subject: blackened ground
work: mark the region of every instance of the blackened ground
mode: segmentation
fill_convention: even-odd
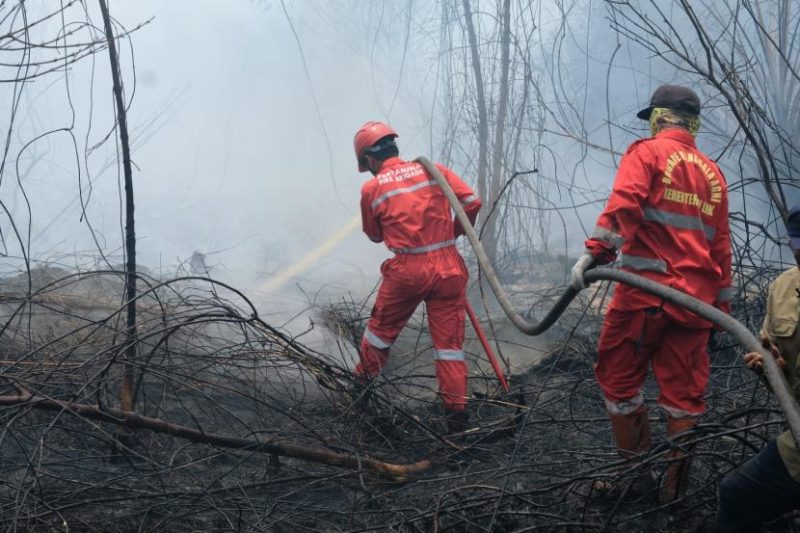
[[[713,523],[717,481],[781,430],[781,416],[762,383],[739,363],[739,356],[723,335],[714,351],[707,411],[687,443],[694,458],[689,491],[683,499],[666,506],[658,505],[655,492],[672,444],[665,439],[663,414],[655,407],[656,387],[649,380],[644,393],[653,426],[654,446],[648,457],[632,463],[618,458],[592,368],[600,307],[590,301],[575,306],[560,322],[562,328],[544,358],[511,376],[512,392],[501,395],[493,376],[475,364],[470,379],[470,428],[464,435],[445,436],[445,419],[439,408],[424,316],[414,320],[406,334],[409,342],[396,351],[391,369],[372,385],[370,401],[354,405],[352,375],[339,356],[315,352],[253,316],[247,301],[228,290],[174,280],[145,295],[140,354],[132,362],[137,388],[136,412],[211,433],[314,447],[402,464],[429,459],[431,470],[402,480],[381,477],[364,468],[347,468],[197,443],[146,430],[134,431],[125,449],[118,444],[119,428],[113,423],[87,420],[67,412],[40,411],[34,403],[0,407],[0,524],[8,531],[432,531],[475,532],[496,531],[708,531]],[[30,296],[16,316],[6,318],[0,394],[7,396],[26,391],[59,400],[115,407],[122,371],[123,323],[116,311],[97,309],[89,316],[75,312],[56,297],[72,285],[66,279],[54,290]],[[328,327],[344,320],[342,343],[355,343],[364,319],[326,309]],[[653,474],[652,490],[633,496],[627,485],[647,471]],[[57,319],[52,330],[29,328],[22,313],[38,324],[45,316]],[[618,488],[603,497],[592,491],[597,479]],[[790,518],[768,526],[767,531],[791,531]],[[754,328],[759,317],[749,312]]]

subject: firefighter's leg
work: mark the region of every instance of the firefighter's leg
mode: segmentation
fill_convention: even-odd
[[[649,452],[651,439],[648,417],[641,393],[641,388],[645,380],[652,346],[647,334],[645,311],[618,311],[611,308],[606,316],[598,345],[598,355],[595,372],[605,398],[606,407],[611,420],[612,432],[621,457],[628,458]]]
[[[715,533],[743,533],[758,531],[763,522],[772,520],[793,509],[800,509],[800,482],[792,478],[787,470],[778,450],[776,441],[771,441],[765,448],[734,471],[728,473],[720,482],[718,494],[718,509]]]
[[[403,257],[387,260],[381,268],[383,277],[370,318],[367,323],[361,342],[360,361],[355,371],[366,379],[375,378],[387,363],[390,348],[428,290],[425,276],[416,277],[412,267]],[[414,283],[415,278],[418,282]]]
[[[452,419],[451,430],[456,431],[466,426],[467,370],[463,349],[465,317],[466,272],[440,279],[435,283],[431,292],[425,300],[429,317],[429,327],[434,344],[437,376],[439,383],[439,392],[448,415],[448,420]]]
[[[695,420],[705,409],[703,396],[706,390],[709,373],[709,363],[707,346],[710,330],[686,328],[676,324],[666,327],[663,341],[653,359],[653,368],[660,390],[659,405],[667,412],[667,434],[674,448],[668,457],[668,464],[664,474],[660,495],[661,503],[669,503],[683,496],[688,488],[692,449],[687,443],[689,439],[687,434],[695,425]]]

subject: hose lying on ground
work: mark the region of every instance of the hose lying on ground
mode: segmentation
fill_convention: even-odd
[[[796,445],[800,450],[800,407],[790,391],[784,375],[770,353],[762,347],[758,339],[742,324],[729,315],[687,294],[628,272],[607,268],[597,268],[584,273],[585,282],[608,280],[624,283],[657,296],[666,301],[684,308],[711,322],[732,335],[749,352],[760,352],[763,357],[764,375],[777,398]],[[432,162],[427,157],[419,157],[414,160],[423,165],[445,193],[475,253],[479,264],[495,296],[506,315],[519,330],[528,335],[539,335],[553,325],[579,291],[570,286],[549,311],[540,321],[531,323],[524,319],[512,306],[459,200],[446,180]]]

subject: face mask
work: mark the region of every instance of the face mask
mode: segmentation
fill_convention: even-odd
[[[699,116],[690,114],[667,108],[657,108],[652,109],[649,121],[650,123],[651,134],[654,136],[665,128],[675,127],[683,129],[687,131],[694,137],[699,129],[700,121]]]

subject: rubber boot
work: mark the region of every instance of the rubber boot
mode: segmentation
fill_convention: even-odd
[[[631,459],[647,453],[651,446],[651,436],[648,416],[646,408],[642,404],[634,412],[623,415],[609,413],[612,431],[620,456],[625,459]],[[620,480],[597,480],[593,483],[593,487],[599,494],[609,497],[617,497],[623,492],[629,496],[635,497],[654,492],[657,487],[649,466],[626,483],[619,483]]]
[[[372,398],[372,379],[362,375],[357,375],[353,382],[351,390],[351,399],[355,408],[359,411],[365,414],[369,413],[371,410]]]
[[[695,420],[691,418],[674,418],[668,415],[667,424],[667,434],[674,443],[675,448],[668,456],[669,463],[665,471],[659,496],[660,502],[664,504],[673,502],[684,495],[688,487],[691,458],[691,450],[680,444],[687,438],[678,436],[694,428]]]
[[[615,414],[610,414],[612,430],[617,447],[619,452],[622,457],[627,459],[635,457],[647,452],[651,446],[651,436],[648,417],[646,408],[642,405],[631,413],[623,415]]]

